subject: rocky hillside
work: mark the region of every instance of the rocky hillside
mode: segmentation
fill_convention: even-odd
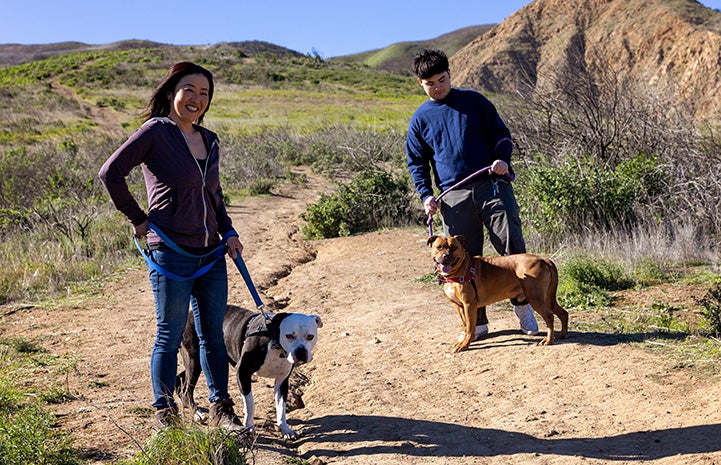
[[[454,85],[475,88],[496,93],[513,93],[526,83],[538,87],[550,78],[550,73],[576,59],[572,66],[590,69],[611,69],[622,78],[629,78],[651,88],[671,92],[678,104],[690,109],[698,118],[721,116],[721,13],[705,7],[694,0],[581,0],[570,2],[563,0],[535,0],[483,35],[479,37],[451,57]]]

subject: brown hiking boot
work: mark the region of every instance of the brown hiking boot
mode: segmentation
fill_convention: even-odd
[[[222,428],[230,432],[243,433],[247,430],[234,412],[233,407],[234,403],[232,399],[228,398],[212,403],[210,407],[209,424],[212,427]]]
[[[165,408],[156,410],[154,420],[154,427],[159,430],[165,429],[171,427],[179,427],[182,423],[181,419],[178,412],[177,408],[173,407],[169,407]]]

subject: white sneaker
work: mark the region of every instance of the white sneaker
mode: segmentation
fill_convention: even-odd
[[[536,319],[534,315],[534,311],[530,304],[526,304],[519,306],[514,306],[514,312],[519,319],[520,323],[520,328],[523,333],[527,335],[535,335],[539,332],[537,323]]]
[[[480,339],[484,336],[488,334],[488,327],[487,323],[482,325],[477,325],[475,328],[475,336],[474,341],[476,341]],[[464,338],[465,334],[461,333],[458,338],[458,342],[462,342]]]

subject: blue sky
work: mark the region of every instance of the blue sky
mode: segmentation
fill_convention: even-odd
[[[6,0],[2,13],[3,23],[0,29],[0,43],[45,44],[66,41],[77,41],[93,44],[104,44],[127,39],[141,39],[180,45],[202,45],[228,41],[263,40],[303,53],[317,52],[324,58],[349,54],[385,47],[396,42],[426,40],[468,26],[499,23],[531,1],[527,0],[422,0],[407,1],[385,0],[348,1],[340,0],[193,0],[122,0]],[[706,7],[721,9],[721,0],[701,0]]]

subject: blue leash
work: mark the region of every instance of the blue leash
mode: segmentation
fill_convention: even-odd
[[[137,237],[133,236],[135,244],[148,265],[161,274],[172,280],[179,281],[184,281],[196,278],[204,274],[221,258],[226,254],[226,244],[227,240],[234,232],[228,233],[223,237],[219,246],[206,253],[201,255],[191,254],[180,247],[165,235],[158,227],[149,222],[149,229],[152,229],[163,241],[170,249],[185,257],[201,259],[215,254],[215,259],[199,269],[189,277],[180,276],[162,267],[153,261],[148,250],[142,248],[139,243]],[[265,307],[254,285],[244,261],[241,255],[237,254],[236,258],[233,260],[245,282],[252,296],[257,307],[262,310]]]

